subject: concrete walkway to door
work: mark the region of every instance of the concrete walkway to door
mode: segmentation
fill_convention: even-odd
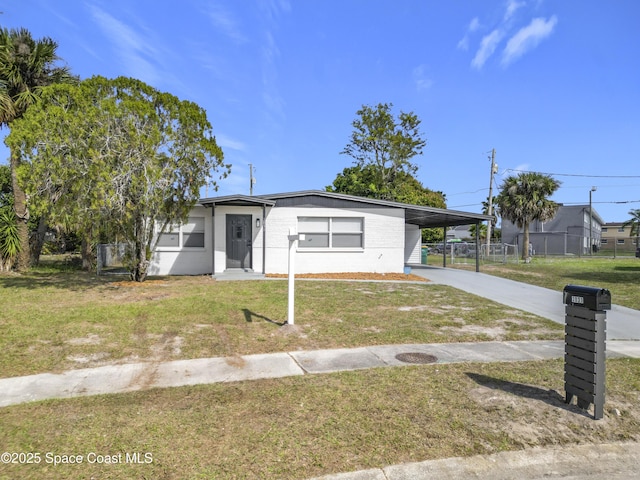
[[[411,265],[412,273],[428,279],[433,283],[447,285],[491,300],[506,305],[547,318],[561,324],[565,324],[565,311],[562,292],[502,278],[478,272],[451,268],[434,267],[423,265]],[[607,312],[607,339],[614,340],[640,340],[640,311],[613,304],[611,310]],[[615,292],[611,292],[613,301],[615,302]]]

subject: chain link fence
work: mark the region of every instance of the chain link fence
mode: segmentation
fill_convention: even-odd
[[[110,274],[123,275],[129,273],[124,261],[129,245],[125,243],[114,243],[112,244],[98,244],[96,251],[97,257],[96,266],[97,276]]]
[[[431,243],[423,244],[423,248],[426,248],[426,254],[432,257],[437,256],[441,258],[443,254],[447,254],[447,264],[471,264],[475,265],[477,252],[475,243],[460,241],[462,242],[447,242],[446,248],[442,242],[438,243]],[[515,263],[519,263],[518,246],[502,243],[491,243],[487,252],[487,244],[480,244],[480,260],[484,263],[494,263],[498,264]]]

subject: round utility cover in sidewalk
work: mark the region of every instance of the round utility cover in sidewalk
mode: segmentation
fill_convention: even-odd
[[[407,363],[418,364],[428,364],[437,362],[437,357],[426,353],[418,352],[409,352],[405,353],[396,354],[395,358],[400,361]]]

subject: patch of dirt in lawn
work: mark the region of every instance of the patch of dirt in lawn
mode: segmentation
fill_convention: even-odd
[[[439,329],[442,332],[446,332],[448,336],[456,337],[465,336],[469,334],[478,335],[484,335],[496,341],[503,341],[507,338],[513,325],[521,327],[517,329],[517,334],[525,338],[538,338],[541,336],[549,334],[555,334],[558,332],[541,327],[531,328],[532,324],[520,319],[510,318],[496,320],[496,325],[492,327],[480,325],[467,324],[463,319],[458,317],[453,319],[460,326],[444,326]]]
[[[413,274],[386,273],[350,272],[352,273],[347,272],[343,273],[306,274],[296,274],[295,278],[302,279],[314,279],[337,280],[367,280],[392,281],[429,282],[426,278]],[[267,274],[266,278],[288,278],[288,274]]]
[[[469,398],[488,413],[484,418],[493,420],[479,420],[477,428],[502,431],[509,436],[510,440],[524,447],[546,444],[578,443],[584,441],[586,432],[592,437],[606,436],[607,432],[618,430],[625,431],[624,424],[637,424],[637,413],[627,408],[622,403],[610,398],[606,399],[604,419],[593,421],[593,404],[588,411],[580,409],[574,403],[566,405],[564,394],[558,391],[525,384],[498,381],[489,377],[468,373],[480,386],[469,391]],[[495,423],[496,413],[502,421]],[[635,435],[635,441],[640,435]]]

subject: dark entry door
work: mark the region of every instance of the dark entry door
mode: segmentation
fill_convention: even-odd
[[[251,244],[252,234],[251,223],[252,219],[251,215],[226,215],[226,268],[243,268],[245,269],[252,268],[252,242]]]

